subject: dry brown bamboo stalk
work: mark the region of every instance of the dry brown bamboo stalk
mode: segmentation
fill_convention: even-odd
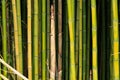
[[[50,54],[51,61],[51,65],[50,69],[51,67],[50,72],[50,78],[51,80],[55,80],[55,76],[56,62],[56,54],[55,50],[56,52],[55,43],[55,27],[54,14],[54,8],[52,4],[51,7],[51,56]]]
[[[58,80],[62,80],[62,0],[58,0]]]

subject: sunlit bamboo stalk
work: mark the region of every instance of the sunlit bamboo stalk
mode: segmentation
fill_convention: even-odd
[[[118,27],[119,29],[118,24],[118,0],[112,0],[111,4],[112,6],[112,20],[113,34],[113,55],[112,53],[113,59],[113,79],[115,80],[119,80],[120,79],[119,68],[119,34],[118,36],[119,32],[117,31],[119,31]]]
[[[31,80],[32,80],[32,35],[31,24],[32,26],[31,21],[31,16],[32,18],[31,13],[31,0],[27,0],[27,26],[28,30],[27,28],[28,32],[27,30],[28,40],[28,79]]]
[[[16,68],[19,72],[20,71],[20,67],[18,66],[20,66],[19,61],[20,63],[19,51],[18,38],[18,29],[17,24],[18,26],[17,21],[17,16],[16,5],[16,1],[14,0],[12,0],[12,6],[13,14],[14,28],[14,35],[15,45],[15,49],[16,63]]]
[[[92,20],[92,64],[93,76],[93,80],[98,80],[98,63],[96,62],[98,62],[97,58],[98,60],[97,55],[97,50],[98,52],[97,47],[97,20],[96,7],[96,0],[91,0],[91,6]]]
[[[70,80],[76,80],[75,66],[75,56],[74,58],[75,54],[75,48],[74,39],[75,41],[74,32],[75,34],[74,29],[75,25],[74,24],[74,0],[67,0],[67,4],[68,14],[68,22],[69,28],[70,42],[70,76],[69,74]]]
[[[17,24],[18,30],[18,40],[19,54],[19,58],[20,62],[19,60],[20,66],[19,65],[20,68],[20,73],[23,73],[23,57],[22,44],[22,32],[21,19],[21,6],[20,2],[21,4],[20,0],[16,0],[16,4],[17,18],[17,22],[18,26]]]

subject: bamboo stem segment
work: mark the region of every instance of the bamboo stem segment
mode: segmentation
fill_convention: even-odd
[[[112,19],[113,33],[113,56],[112,54],[113,58],[113,79],[115,80],[119,80],[120,79],[119,68],[119,38],[118,33],[119,35],[118,30],[119,30],[118,27],[118,2],[117,4],[118,0],[112,0],[111,5],[112,3]]]
[[[74,58],[75,54],[75,48],[74,39],[75,41],[74,34],[74,26],[75,28],[74,21],[74,0],[67,0],[67,4],[68,14],[68,22],[69,28],[70,42],[70,76],[69,74],[70,80],[76,80],[75,66],[75,56]]]
[[[33,68],[34,68],[33,72],[34,70],[33,75],[33,79],[38,80],[39,77],[38,70],[39,72],[38,67],[38,61],[39,57],[38,54],[39,56],[38,49],[38,21],[39,23],[38,18],[39,18],[38,13],[38,0],[34,0],[34,24],[33,37]]]
[[[55,41],[55,27],[54,14],[54,8],[52,4],[51,9],[51,58],[50,56],[51,60],[51,64],[50,77],[51,80],[55,80],[55,76],[56,66],[56,54]]]
[[[91,0],[91,6],[92,20],[92,64],[93,76],[93,80],[98,80],[98,65],[97,60],[98,62],[97,57],[97,20],[96,7],[96,0]]]
[[[14,28],[14,33],[15,45],[15,49],[16,63],[16,68],[19,72],[20,70],[20,66],[19,62],[20,62],[19,52],[18,39],[18,29],[17,24],[18,26],[17,21],[17,16],[16,5],[16,1],[14,0],[12,0],[12,6],[13,14]]]
[[[6,62],[7,62],[7,27],[6,14],[6,0],[2,0],[2,27],[3,25],[2,30],[2,41],[3,53],[3,57]],[[7,77],[7,73],[4,71],[4,76]],[[4,70],[7,70],[5,67],[4,66]]]
[[[32,80],[32,36],[31,23],[31,16],[32,18],[31,13],[31,0],[27,0],[27,12],[28,12],[27,16],[28,26],[27,24],[28,30],[27,28],[28,32],[27,30],[28,34],[27,32],[28,38],[28,79],[31,80]]]

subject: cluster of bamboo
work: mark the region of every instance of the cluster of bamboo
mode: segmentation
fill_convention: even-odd
[[[120,60],[119,56],[120,46],[119,48],[120,42],[119,38],[120,36],[120,30],[119,26],[120,18],[120,0],[0,0],[0,44],[0,52],[1,50],[0,56],[3,60],[13,67],[22,74],[26,76],[30,80],[40,80],[38,79],[45,80],[120,80]],[[23,80],[14,74],[0,63],[0,73],[7,77],[11,80]]]

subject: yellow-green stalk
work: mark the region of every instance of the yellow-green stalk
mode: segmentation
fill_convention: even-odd
[[[20,67],[18,66],[20,66],[19,61],[20,63],[19,51],[18,38],[18,29],[17,24],[18,26],[17,21],[17,16],[16,5],[16,1],[14,0],[12,0],[12,5],[13,15],[14,29],[14,35],[15,45],[15,49],[16,63],[16,67],[17,71],[20,71]]]
[[[28,39],[28,42],[27,40],[28,44],[28,79],[31,80],[32,80],[32,35],[31,24],[32,26],[31,21],[31,16],[32,18],[31,13],[31,0],[27,0],[27,33],[28,37],[27,35]]]
[[[38,68],[38,61],[39,57],[38,54],[39,56],[38,49],[38,26],[39,28],[38,24],[39,20],[38,11],[38,0],[34,0],[34,13],[33,11],[34,15],[34,24],[33,28],[34,26],[33,31],[33,70],[34,68],[33,72],[34,70],[33,74],[33,78],[34,80],[38,80],[39,77],[37,76],[39,76],[38,71],[39,71]]]
[[[80,13],[79,11],[80,15],[80,19],[79,22],[80,20],[79,25],[80,23],[79,30],[79,80],[82,80],[82,0],[80,0],[80,6],[79,4],[80,10],[79,9]]]
[[[20,2],[21,4],[20,0],[16,0],[16,4],[17,18],[17,22],[18,26],[17,24],[18,30],[18,39],[19,53],[19,58],[20,62],[19,60],[20,66],[19,65],[20,68],[20,73],[23,73],[23,60],[22,53],[23,55],[22,50],[22,32],[21,19],[21,9]]]
[[[3,54],[4,61],[7,62],[7,27],[6,14],[6,0],[2,0],[2,53],[3,51],[2,55]],[[4,70],[4,76],[8,77],[7,76],[7,71],[6,73],[7,68],[4,67],[5,72]]]
[[[96,0],[91,0],[91,6],[92,20],[92,64],[93,76],[93,80],[98,80],[98,63],[96,62],[98,62],[97,58],[98,60],[97,55],[97,20],[96,7]]]
[[[119,80],[120,78],[119,74],[120,76],[119,71],[119,35],[117,34],[119,34],[118,30],[119,32],[118,25],[118,0],[112,0],[111,4],[112,6],[112,20],[113,34],[113,49],[112,47],[113,51],[113,55],[112,53],[113,59],[113,80]]]
[[[68,22],[69,28],[70,42],[70,76],[69,74],[70,80],[76,80],[75,66],[75,46],[74,39],[75,41],[74,32],[74,26],[75,28],[74,21],[74,0],[67,0],[67,4],[68,14]]]

